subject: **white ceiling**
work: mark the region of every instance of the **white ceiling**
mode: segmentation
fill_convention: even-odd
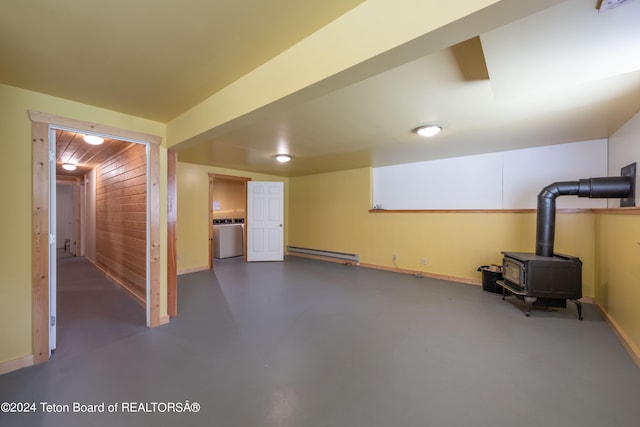
[[[362,167],[379,166],[603,138],[609,136],[640,109],[640,1],[634,0],[610,11],[597,12],[598,0],[567,0],[542,11],[478,35],[464,45],[438,51],[329,92],[245,116],[235,125],[213,130],[195,144],[177,145],[179,160],[236,169],[291,176]],[[82,19],[91,16],[90,24],[118,22],[116,6],[128,11],[121,27],[102,28],[101,35],[85,35],[85,31],[50,31],[45,39],[49,54],[30,46],[39,39],[29,38],[30,28],[22,28],[6,15],[0,14],[0,82],[165,122],[325,24],[355,6],[361,1],[299,2],[287,0],[253,1],[254,9],[232,1],[193,2],[170,11],[169,4],[146,0],[134,3],[116,0],[90,11],[83,0],[60,0],[58,7],[45,0],[10,4],[18,16],[48,22],[43,10],[60,25],[84,26]],[[444,125],[444,131],[431,140],[422,139],[410,131],[417,126],[431,121]],[[295,159],[286,165],[276,164],[271,157],[278,151],[288,151]],[[147,63],[166,68],[167,72],[144,78]],[[173,45],[203,38],[183,55]],[[112,35],[120,31],[131,48],[119,47]],[[141,2],[158,13],[143,17]],[[205,24],[224,23],[216,34]],[[81,72],[85,58],[90,58],[89,72]],[[294,18],[298,23],[290,31],[282,31]],[[64,21],[64,12],[70,13],[74,21]],[[240,39],[237,43],[227,44],[231,35]],[[239,26],[248,19],[256,26]],[[92,42],[101,48],[89,53]],[[243,62],[240,58],[253,57],[255,61]],[[67,67],[58,56],[73,64]],[[270,17],[262,22],[255,15]]]

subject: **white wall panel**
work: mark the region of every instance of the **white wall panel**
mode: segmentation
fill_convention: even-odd
[[[620,175],[620,169],[629,164],[636,162],[638,167],[640,164],[640,113],[638,113],[611,136],[610,141],[609,175],[614,176]],[[609,207],[620,207],[619,199],[609,199]],[[637,189],[640,188],[640,175],[636,182],[636,205],[638,205],[638,200]]]
[[[544,187],[555,182],[564,181],[575,181],[586,178],[607,176],[607,139],[572,143],[510,151],[504,153],[504,209],[537,208],[537,196]],[[581,198],[574,196],[563,196],[558,198],[556,204],[558,208],[606,208],[606,199],[597,199]]]
[[[546,186],[558,181],[574,181],[585,178],[607,176],[607,139],[555,145],[503,152],[375,168],[373,172],[373,204],[387,210],[416,209],[523,209],[536,207],[538,193]],[[606,207],[606,200],[567,196],[558,198],[557,207],[562,208],[583,208]]]
[[[431,161],[377,168],[373,170],[374,204],[379,204],[385,209],[500,209],[502,202],[501,190],[502,174],[502,153],[488,154]]]
[[[65,247],[65,242],[68,238],[72,245],[75,239],[75,226],[74,193],[73,195],[74,186],[69,184],[56,184],[56,195],[57,199],[56,204],[56,228],[55,232],[56,236],[56,248],[61,249]]]

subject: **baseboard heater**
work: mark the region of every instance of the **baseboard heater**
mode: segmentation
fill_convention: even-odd
[[[349,261],[355,262],[359,263],[359,255],[355,254],[321,250],[291,246],[287,246],[287,251],[291,253],[298,253],[305,254],[322,257],[339,259]]]

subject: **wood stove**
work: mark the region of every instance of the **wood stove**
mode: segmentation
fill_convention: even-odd
[[[548,307],[566,307],[566,301],[571,300],[577,305],[579,319],[582,319],[582,306],[579,300],[582,296],[582,278],[581,273],[582,263],[579,258],[567,255],[557,254],[551,257],[541,256],[531,253],[503,252],[503,280],[499,283],[503,288],[503,299],[510,293],[522,299],[526,304],[525,315],[530,316],[531,308],[538,305]]]
[[[548,307],[566,307],[566,301],[571,300],[576,303],[579,319],[582,320],[582,306],[579,300],[582,296],[581,260],[576,257],[554,253],[555,213],[555,199],[561,195],[575,195],[579,197],[600,198],[627,198],[632,191],[632,180],[629,176],[582,179],[574,182],[558,182],[545,187],[538,196],[536,239],[536,253],[503,252],[502,280],[495,282],[503,288],[503,299],[511,294],[523,300],[526,304],[525,316],[530,316],[532,306],[538,305]]]

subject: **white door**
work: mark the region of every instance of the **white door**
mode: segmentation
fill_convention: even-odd
[[[49,255],[49,309],[50,321],[49,344],[49,357],[52,351],[56,349],[56,338],[57,292],[56,239],[57,220],[56,211],[56,197],[57,193],[56,182],[56,130],[50,128],[49,131]]]
[[[259,182],[249,181],[247,189],[247,261],[284,261],[284,224],[283,220],[284,200],[284,182]]]

